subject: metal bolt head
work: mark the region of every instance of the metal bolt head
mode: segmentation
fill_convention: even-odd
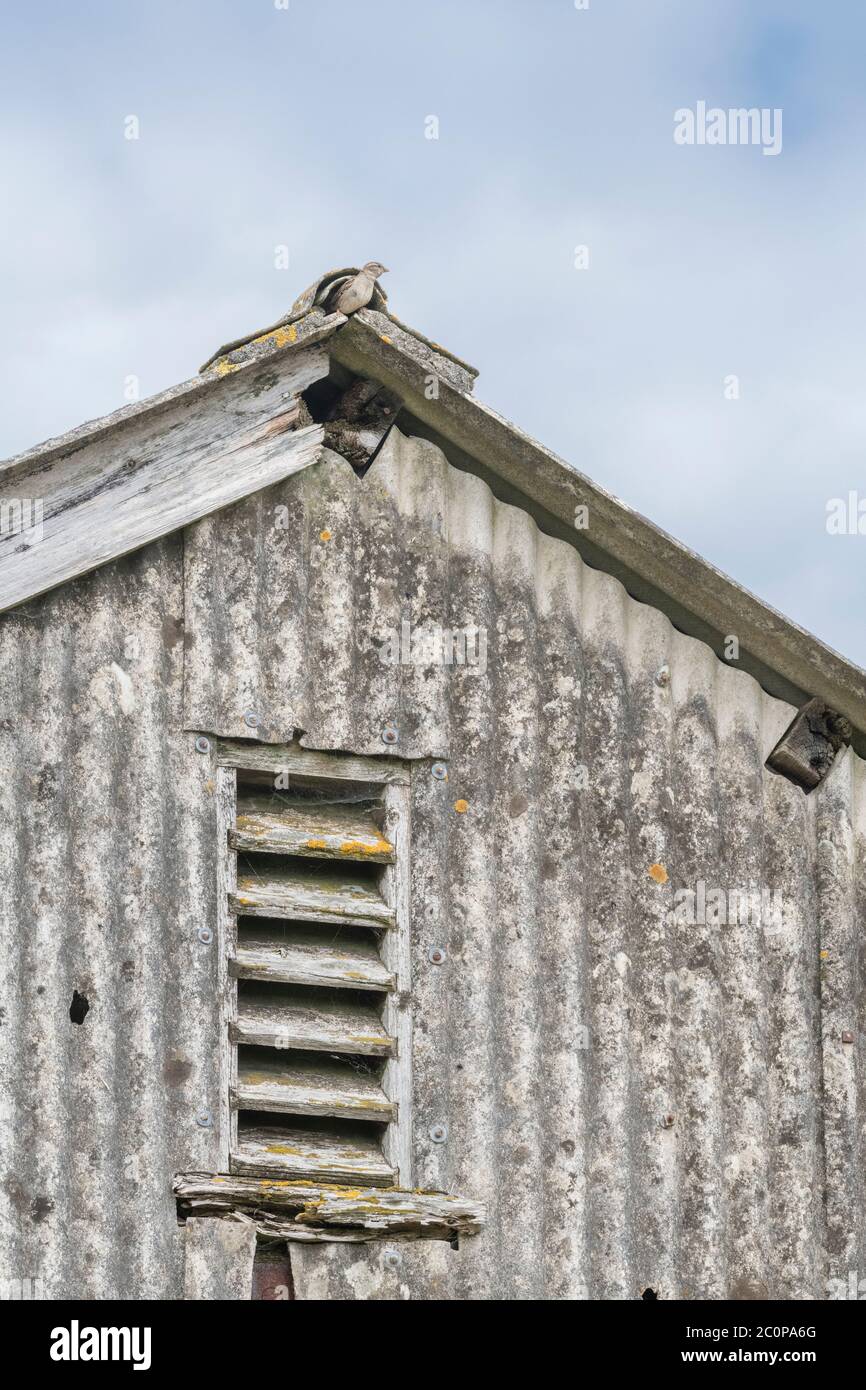
[[[447,958],[447,952],[445,948],[433,945],[428,949],[428,960],[435,965],[443,964]]]
[[[388,1248],[383,1253],[383,1262],[386,1267],[394,1269],[399,1268],[402,1264],[402,1256],[395,1248]]]
[[[447,768],[445,764],[441,762],[433,762],[431,769],[431,774],[434,779],[443,781],[447,780],[448,774]]]
[[[670,681],[670,667],[666,664],[659,668],[654,677],[656,685],[663,688],[669,685]]]
[[[197,934],[198,940],[204,944],[209,945],[213,939],[213,933],[210,928],[203,926],[198,929]]]
[[[399,732],[397,726],[392,723],[384,725],[381,735],[382,742],[387,745],[395,745],[399,740]]]
[[[841,1035],[841,1040],[843,1044],[854,1044],[854,1036],[853,1032],[847,1031],[843,1031]]]
[[[448,1135],[448,1131],[447,1126],[441,1123],[436,1123],[429,1130],[429,1136],[432,1142],[438,1144],[443,1144],[447,1141]]]
[[[243,721],[249,728],[258,728],[260,724],[260,717],[253,711],[247,710],[243,716]]]
[[[213,1119],[210,1111],[206,1109],[202,1109],[197,1112],[195,1119],[198,1126],[204,1128],[209,1128],[213,1127]]]
[[[210,740],[204,736],[198,736],[195,740],[195,747],[196,751],[202,754],[206,754],[210,752],[211,748]]]

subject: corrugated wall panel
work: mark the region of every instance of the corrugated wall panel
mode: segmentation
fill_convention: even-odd
[[[280,741],[300,727],[310,745],[381,754],[380,730],[392,720],[401,730],[397,753],[413,758],[414,1114],[416,1182],[484,1198],[492,1209],[489,1229],[454,1252],[433,1242],[401,1245],[401,1266],[384,1265],[378,1247],[292,1247],[298,1298],[635,1298],[650,1284],[663,1297],[818,1297],[865,1262],[856,1164],[862,1161],[864,1109],[857,1045],[842,1044],[842,1031],[863,1035],[863,764],[847,752],[826,784],[808,798],[762,763],[793,712],[601,573],[587,569],[572,548],[541,534],[524,514],[494,500],[483,482],[452,469],[435,446],[394,433],[363,481],[332,453],[307,473],[236,509],[230,527],[204,522],[188,539],[187,611],[194,626],[187,669],[186,723],[244,736],[236,716],[246,701],[263,716],[263,737]],[[487,665],[383,664],[379,651],[404,620],[412,628],[481,626],[487,637]],[[781,896],[781,923],[672,921],[676,892],[765,888]],[[230,571],[256,618],[208,620],[208,588]],[[260,532],[282,507],[307,567],[278,562]],[[431,778],[430,759],[448,756],[449,781]],[[449,949],[445,966],[429,963],[433,944]],[[430,1140],[433,1124],[448,1125],[447,1144]],[[270,657],[291,648],[288,667]]]
[[[189,729],[207,729],[230,737],[251,737],[243,715],[252,710],[261,720],[255,736],[270,742],[284,742],[299,728],[306,746],[375,754],[383,752],[382,731],[388,723],[400,727],[399,751],[407,758],[447,754],[449,712],[448,671],[383,662],[382,647],[407,619],[415,632],[443,622],[438,605],[452,582],[449,572],[454,553],[443,536],[444,514],[438,450],[418,440],[432,461],[410,496],[401,501],[399,454],[387,448],[363,483],[339,456],[326,449],[319,465],[296,476],[296,485],[274,487],[188,529],[186,552],[187,667],[185,685],[185,723]],[[457,579],[460,604],[467,599]]]
[[[425,443],[394,433],[363,481],[337,456],[187,531],[185,558],[175,537],[0,619],[3,1048],[1,1270],[4,1278],[41,1278],[49,1296],[180,1297],[184,1271],[169,1182],[175,1170],[219,1167],[217,1132],[196,1127],[196,1110],[219,1111],[216,951],[197,942],[197,926],[215,921],[216,833],[210,760],[195,754],[187,727],[249,738],[242,714],[252,708],[272,742],[303,728],[310,746],[383,754],[382,726],[399,725],[397,754],[413,758],[414,1182],[486,1199],[491,1223],[455,1252],[439,1241],[400,1244],[401,1265],[385,1264],[381,1246],[291,1247],[298,1298],[634,1298],[649,1284],[664,1297],[824,1297],[830,1278],[866,1277],[861,1173],[866,1152],[863,1074],[866,809],[863,765],[850,751],[811,797],[763,769],[764,757],[793,712],[599,573]],[[782,894],[781,929],[672,921],[676,892],[763,886]],[[405,620],[412,629],[482,627],[487,660],[471,665],[384,664],[379,650]],[[87,993],[92,1010],[79,1028],[68,1015],[73,988]],[[431,759],[448,756],[448,781],[432,778]],[[448,948],[444,965],[429,962],[431,944]],[[447,1143],[431,1141],[435,1124],[448,1125]]]
[[[216,835],[209,765],[181,730],[182,642],[182,538],[176,535],[0,618],[0,903],[2,1102],[0,1113],[0,1278],[41,1281],[42,1296],[53,1298],[172,1298],[183,1294],[182,1247],[171,1192],[171,1176],[180,1168],[218,1166],[217,1134],[195,1124],[198,1110],[218,1111],[216,948],[198,942],[197,927],[214,921]],[[80,1026],[69,1019],[74,989],[87,997],[90,1009]]]

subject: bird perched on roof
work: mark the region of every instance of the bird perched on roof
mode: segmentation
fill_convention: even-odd
[[[377,283],[377,277],[387,272],[380,262],[370,261],[361,268],[348,268],[328,272],[300,295],[289,311],[273,324],[225,344],[209,357],[200,370],[205,371],[220,358],[267,334],[291,325],[301,319],[317,308],[329,313],[336,312],[348,316],[369,305],[375,310],[384,311],[387,297]]]
[[[382,274],[387,273],[387,268],[378,262],[372,261],[364,265],[360,271],[349,280],[338,283],[326,301],[326,307],[329,312],[338,312],[348,316],[369,304],[374,292],[377,280]]]

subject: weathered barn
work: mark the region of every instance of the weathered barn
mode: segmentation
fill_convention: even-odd
[[[473,369],[396,321],[380,294],[347,318],[313,288],[281,325],[219,355],[193,380],[8,461],[0,474],[0,874],[2,1106],[0,1110],[0,1275],[7,1288],[48,1298],[250,1298],[252,1287],[322,1299],[820,1298],[866,1267],[864,1031],[866,876],[866,676],[475,400]]]

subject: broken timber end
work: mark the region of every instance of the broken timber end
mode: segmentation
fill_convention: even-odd
[[[766,767],[785,776],[808,792],[820,784],[828,774],[840,749],[847,745],[852,736],[852,726],[848,720],[831,709],[821,699],[811,699],[798,713],[766,760]]]
[[[289,1181],[272,1178],[194,1172],[176,1175],[173,1186],[180,1221],[190,1216],[214,1216],[254,1224],[259,1237],[309,1242],[366,1242],[382,1239],[440,1239],[455,1243],[458,1237],[476,1234],[486,1222],[485,1204],[447,1193]]]

